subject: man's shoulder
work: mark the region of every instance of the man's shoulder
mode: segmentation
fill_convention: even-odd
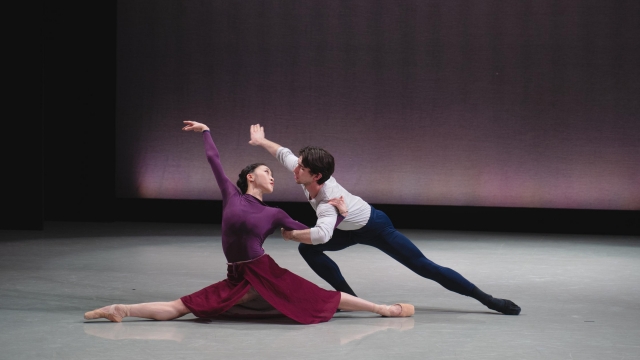
[[[323,185],[325,189],[333,190],[334,189],[341,188],[341,187],[333,176],[331,176]]]
[[[344,188],[341,187],[333,177],[330,177],[323,185],[322,191],[324,195],[325,199],[323,199],[328,201],[328,200],[334,197],[340,196],[344,191]]]

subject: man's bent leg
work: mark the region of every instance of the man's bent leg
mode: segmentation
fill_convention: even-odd
[[[314,245],[300,243],[298,248],[301,255],[314,272],[332,286],[335,290],[356,296],[355,292],[351,288],[343,277],[337,264],[324,253],[326,251],[339,251],[355,244],[354,242],[350,241],[348,232],[336,229],[331,240],[324,244]]]

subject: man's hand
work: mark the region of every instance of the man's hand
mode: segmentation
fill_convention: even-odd
[[[310,236],[310,229],[302,230],[286,230],[283,228],[281,228],[281,234],[284,240],[289,241],[294,241],[307,244],[312,244]]]
[[[277,154],[277,150],[282,146],[269,140],[265,138],[264,126],[263,128],[260,124],[254,124],[256,125],[251,125],[250,132],[251,139],[248,143],[254,146],[261,146],[267,150],[271,155],[276,156]]]
[[[263,127],[258,124],[254,125],[251,125],[250,132],[251,139],[248,143],[254,146],[260,146],[264,143],[265,137],[264,127]]]
[[[281,228],[281,234],[284,240],[287,241],[292,240],[293,238],[293,231],[291,230],[286,230],[283,228]]]
[[[187,120],[182,122],[187,125],[182,128],[183,131],[189,131],[202,132],[209,129],[206,125],[196,122]]]

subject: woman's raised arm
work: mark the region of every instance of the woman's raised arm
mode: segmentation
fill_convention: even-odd
[[[203,132],[203,137],[205,145],[205,150],[208,161],[212,169],[217,182],[222,194],[224,200],[225,200],[232,195],[239,192],[238,188],[233,184],[225,174],[220,161],[219,153],[210,134],[209,128],[204,124],[192,121],[184,121],[185,125],[182,130],[186,131]]]

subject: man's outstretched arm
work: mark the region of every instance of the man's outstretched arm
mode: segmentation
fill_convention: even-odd
[[[258,124],[254,125],[251,125],[250,132],[251,139],[248,143],[254,146],[260,146],[267,150],[270,154],[276,157],[277,151],[281,146],[280,145],[269,140],[265,138],[264,128]]]
[[[249,144],[256,146],[261,146],[267,150],[271,154],[284,166],[292,172],[298,163],[298,157],[293,154],[290,150],[265,138],[264,128],[258,124],[255,125],[252,125],[250,130],[251,140]]]

